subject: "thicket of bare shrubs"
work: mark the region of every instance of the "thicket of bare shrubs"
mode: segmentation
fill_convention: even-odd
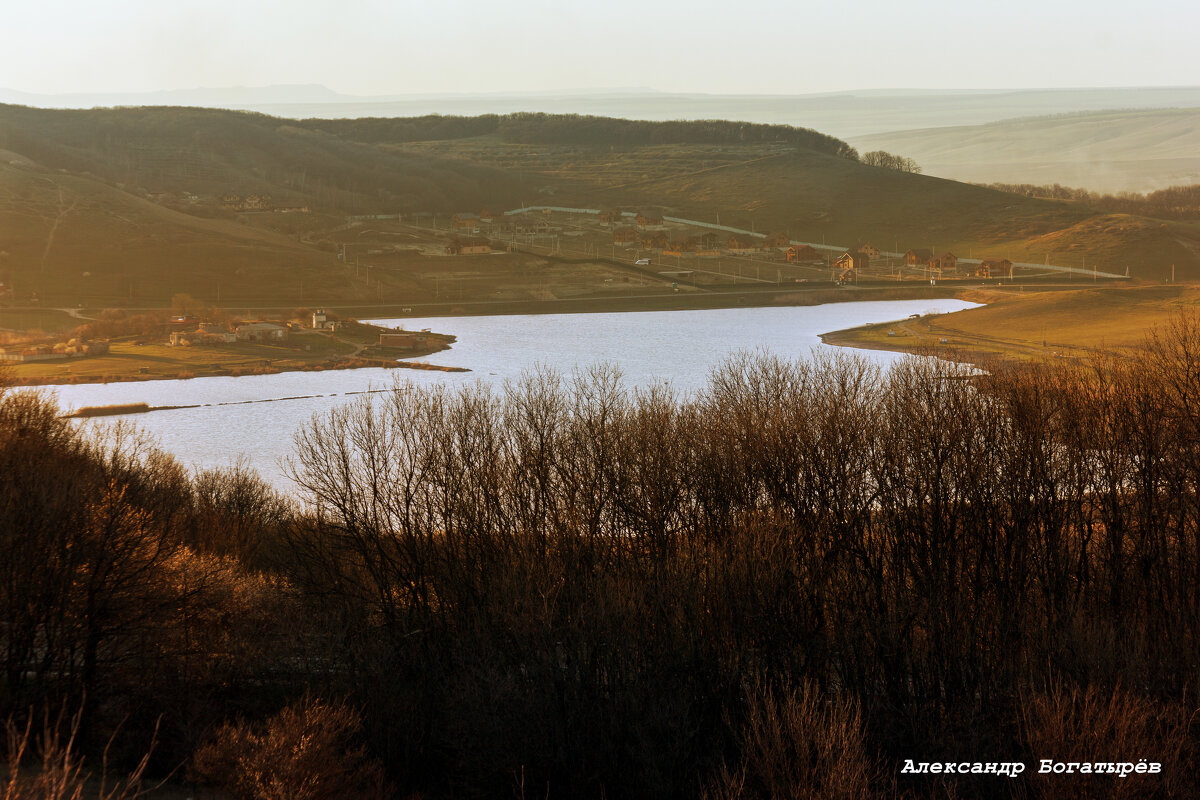
[[[159,760],[185,759],[204,744],[253,764],[307,723],[268,717],[303,696],[331,698],[330,717],[362,722],[337,728],[328,751],[380,760],[399,792],[462,796],[755,797],[1185,797],[1200,792],[1193,716],[1200,654],[1200,322],[1187,316],[1152,339],[1143,357],[1073,366],[998,368],[986,375],[932,360],[908,360],[886,372],[851,357],[790,364],[767,356],[738,356],[716,369],[706,390],[684,398],[661,386],[630,392],[612,369],[597,367],[567,379],[540,371],[504,388],[426,389],[406,385],[316,418],[300,432],[291,469],[307,506],[292,509],[243,468],[193,476],[127,437],[84,436],[54,418],[46,403],[10,393],[0,403],[0,468],[9,470],[0,499],[5,710],[82,696],[100,731],[120,714],[163,718]],[[1161,776],[1036,776],[1039,759],[1138,761],[1163,761]],[[1026,761],[1025,777],[900,775],[904,761]],[[293,760],[300,774],[337,759]]]

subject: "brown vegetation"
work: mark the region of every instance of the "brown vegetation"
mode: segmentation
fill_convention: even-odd
[[[20,392],[0,396],[0,712],[18,716],[71,699],[84,707],[80,740],[95,748],[127,716],[142,730],[163,717],[154,768],[168,771],[198,752],[193,770],[245,797],[297,796],[306,781],[350,781],[371,794],[381,786],[376,758],[400,792],[435,796],[694,797],[1193,797],[1199,790],[1192,693],[1200,667],[1200,410],[1200,317],[1182,317],[1152,338],[1140,359],[997,369],[986,375],[932,360],[905,361],[888,371],[846,357],[793,364],[758,355],[730,359],[694,398],[659,387],[629,392],[612,369],[599,366],[567,379],[542,371],[503,388],[425,389],[406,384],[318,417],[300,431],[291,467],[306,508],[280,500],[243,468],[192,476],[127,432],[89,433],[61,420],[46,401]],[[1161,774],[1074,777],[1036,775],[1039,759],[1163,762]],[[904,761],[1024,761],[1025,777],[900,774]]]
[[[1109,213],[1132,214],[1163,219],[1190,220],[1200,220],[1200,185],[1178,186],[1147,193],[1123,192],[1115,195],[1098,193],[1086,189],[1066,187],[1058,184],[1047,185],[991,183],[987,187],[1023,196],[1080,202]]]

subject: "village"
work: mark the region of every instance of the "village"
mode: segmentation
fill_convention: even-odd
[[[448,348],[454,337],[425,330],[411,331],[341,319],[323,309],[298,311],[287,317],[238,319],[217,308],[194,313],[178,314],[138,314],[109,310],[99,318],[83,324],[62,341],[40,340],[20,342],[0,347],[0,358],[15,383],[65,383],[278,373],[283,371],[338,369],[367,366],[425,367],[398,359],[426,355]]]
[[[485,210],[443,216],[427,213],[349,218],[349,224],[370,228],[351,232],[351,243],[341,242],[338,257],[361,268],[386,270],[387,255],[415,249],[414,242],[397,243],[388,239],[406,230],[412,239],[426,238],[423,255],[478,256],[524,253],[589,260],[628,267],[646,267],[641,274],[695,290],[735,285],[746,287],[804,283],[843,285],[864,282],[918,282],[1002,280],[1015,278],[1016,265],[1007,258],[980,258],[920,247],[890,253],[865,240],[848,247],[795,240],[785,232],[758,233],[699,221],[673,218],[654,211],[607,210],[534,207],[499,213]],[[1021,278],[1055,277],[1049,266],[1044,270],[1024,269]]]

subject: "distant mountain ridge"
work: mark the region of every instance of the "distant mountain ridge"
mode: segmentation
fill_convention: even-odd
[[[340,93],[321,86],[301,85],[221,89],[192,89],[169,92],[39,95],[0,89],[0,102],[51,108],[84,108],[120,105],[187,105],[257,111],[291,119],[315,118],[404,117],[440,114],[469,116],[520,111],[581,114],[651,120],[721,119],[802,126],[843,138],[893,131],[987,123],[1005,119],[1072,112],[1124,109],[1200,107],[1200,87],[1144,87],[1063,89],[963,90],[881,89],[798,95],[726,95],[660,92],[649,88],[632,88],[464,94],[403,94],[358,96]]]

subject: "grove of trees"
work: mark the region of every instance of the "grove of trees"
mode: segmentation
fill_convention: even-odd
[[[1079,188],[1066,187],[1058,184],[1044,185],[992,183],[987,187],[1024,196],[1080,202],[1098,209],[1114,213],[1134,214],[1162,219],[1200,220],[1200,184],[1170,187],[1147,193],[1122,192],[1116,195],[1098,193]]]
[[[662,385],[630,391],[615,368],[600,365],[566,377],[540,370],[504,387],[422,388],[407,384],[317,417],[299,432],[289,466],[298,494],[281,498],[244,467],[190,474],[129,428],[75,428],[43,396],[12,390],[0,396],[0,706],[16,729],[65,707],[78,715],[76,747],[89,754],[113,741],[109,768],[152,754],[146,770],[248,798],[350,796],[829,798],[1186,797],[1200,793],[1194,695],[1200,659],[1200,317],[1186,315],[1155,335],[1139,359],[1098,358],[1087,365],[1001,366],[984,373],[933,359],[909,359],[887,370],[847,356],[792,363],[762,354],[735,356],[714,370],[706,389],[685,397]],[[1037,775],[1038,761],[1161,762],[1161,774]],[[1024,776],[901,773],[905,761],[1026,762]]]
[[[918,173],[922,171],[918,163],[913,159],[893,154],[880,150],[863,153],[860,158],[861,163],[871,166],[876,166],[911,173]]]

